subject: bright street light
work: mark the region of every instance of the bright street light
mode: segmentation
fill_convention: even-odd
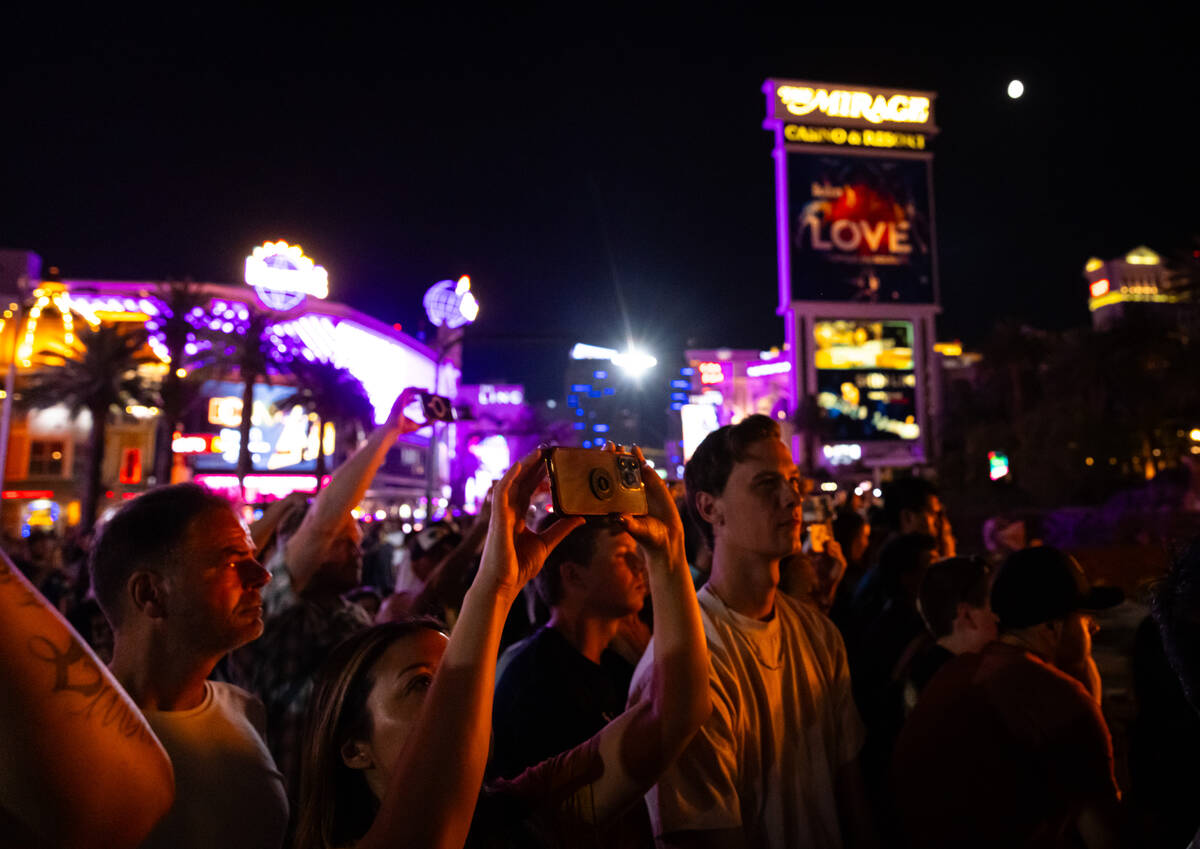
[[[632,376],[638,376],[657,365],[657,358],[633,348],[617,354],[610,359],[614,364]]]

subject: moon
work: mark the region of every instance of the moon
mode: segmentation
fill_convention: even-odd
[[[1024,92],[1024,85],[1020,80],[1014,79],[1008,84],[1007,93],[1010,98],[1015,100],[1021,97]]]

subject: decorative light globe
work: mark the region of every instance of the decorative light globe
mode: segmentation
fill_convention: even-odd
[[[438,282],[428,289],[423,299],[423,304],[429,320],[436,326],[454,329],[462,326],[474,320],[478,311],[478,305],[470,291],[470,280],[465,276],[457,280],[446,279]]]

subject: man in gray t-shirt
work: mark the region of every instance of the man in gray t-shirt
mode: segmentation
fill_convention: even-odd
[[[262,739],[262,704],[243,690],[206,680],[220,657],[259,636],[263,631],[262,589],[270,577],[256,559],[250,534],[228,501],[197,484],[180,484],[152,490],[125,505],[103,528],[91,554],[91,576],[97,599],[114,632],[114,651],[110,669],[158,734],[175,767],[176,801],[144,845],[169,847],[279,847],[285,838],[288,810],[282,779]]]

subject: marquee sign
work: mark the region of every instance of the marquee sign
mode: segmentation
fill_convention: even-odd
[[[782,80],[768,80],[763,88],[769,99],[768,113],[781,121],[872,129],[886,127],[936,133],[933,115],[934,94],[930,92],[851,86],[813,82]]]

